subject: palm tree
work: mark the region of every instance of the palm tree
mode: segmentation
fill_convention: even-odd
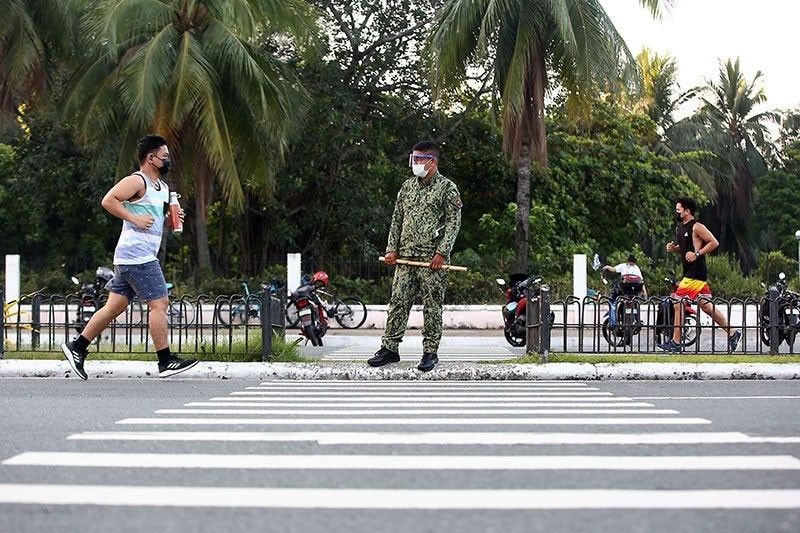
[[[8,0],[4,3],[2,16],[0,16],[0,113],[7,118],[21,112],[19,106],[32,103],[46,91],[57,58],[68,56],[67,51],[71,49],[72,24],[74,19],[68,0]]]
[[[716,196],[716,181],[703,164],[711,154],[698,150],[694,146],[684,147],[681,140],[685,129],[683,122],[676,123],[675,116],[681,106],[697,97],[702,88],[695,87],[680,92],[677,80],[677,62],[672,56],[655,53],[645,47],[636,58],[640,78],[639,89],[631,106],[630,97],[627,102],[632,110],[646,114],[658,127],[660,138],[652,147],[653,151],[668,158],[675,173],[686,175],[699,185],[708,198],[714,200]]]
[[[194,225],[198,265],[202,274],[211,268],[206,222],[215,184],[221,189],[223,200],[234,209],[244,205],[244,185],[269,189],[273,184],[272,173],[302,108],[303,93],[278,51],[300,47],[310,42],[316,28],[312,10],[301,0],[97,0],[85,17],[84,34],[88,53],[71,86],[68,110],[77,115],[79,129],[87,139],[113,139],[122,136],[119,172],[129,171],[136,138],[147,132],[156,132],[168,139],[180,184],[194,192]]]
[[[495,86],[501,96],[503,148],[509,155],[517,176],[517,192],[515,268],[522,273],[528,270],[528,256],[530,204],[530,181],[533,166],[536,173],[545,173],[547,166],[547,150],[545,120],[545,95],[551,86],[550,73],[567,92],[567,109],[574,114],[585,111],[596,87],[612,85],[617,80],[632,79],[635,62],[624,41],[598,0],[445,0],[435,17],[433,29],[428,43],[433,63],[433,85],[435,97],[463,83],[468,70],[477,63],[490,63],[493,69]],[[662,3],[658,0],[640,0],[656,17]]]
[[[640,54],[635,57],[641,77],[641,96],[636,108],[649,116],[660,129],[662,133],[667,131],[675,124],[674,115],[678,108],[696,96],[700,88],[692,88],[675,95],[676,90],[678,90],[677,77],[677,62],[672,56],[655,53],[645,47]]]
[[[673,141],[683,149],[701,150],[714,155],[709,170],[714,177],[717,197],[708,215],[711,228],[718,237],[723,250],[738,253],[743,270],[748,273],[755,265],[754,241],[751,227],[753,194],[759,177],[768,172],[765,154],[774,149],[769,139],[768,124],[778,122],[778,116],[772,112],[759,112],[755,109],[766,102],[766,93],[761,85],[762,73],[758,71],[749,82],[740,68],[740,61],[721,63],[717,81],[709,80],[703,89],[702,106],[696,114],[675,126],[679,133]]]

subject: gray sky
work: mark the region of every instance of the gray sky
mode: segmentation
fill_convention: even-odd
[[[764,73],[762,81],[768,100],[765,109],[784,109],[800,107],[800,78],[796,43],[800,35],[800,2],[793,0],[674,0],[660,21],[653,20],[649,12],[641,7],[638,0],[600,0],[605,9],[635,55],[645,46],[659,53],[668,53],[678,60],[678,80],[682,89],[704,84],[707,78],[717,79],[719,59],[740,57],[742,69],[749,80],[759,69]]]

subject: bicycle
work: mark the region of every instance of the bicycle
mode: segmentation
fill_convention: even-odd
[[[215,306],[215,315],[217,319],[222,325],[227,326],[243,325],[247,323],[252,319],[255,320],[260,318],[261,312],[261,296],[265,293],[272,295],[277,294],[278,289],[276,283],[261,283],[261,291],[251,293],[248,283],[243,281],[241,284],[244,290],[244,297],[233,297],[228,301],[223,300],[218,302]]]
[[[354,297],[339,298],[337,295],[318,289],[317,295],[322,303],[328,316],[336,319],[337,323],[343,328],[348,329],[355,329],[361,327],[366,320],[367,312],[365,304],[359,299]],[[291,302],[287,302],[286,317],[286,322],[287,328],[292,328],[297,327],[299,320],[297,310]]]

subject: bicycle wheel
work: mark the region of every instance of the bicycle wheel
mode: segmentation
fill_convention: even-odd
[[[218,303],[215,312],[217,318],[222,325],[229,326],[234,326],[243,324],[247,319],[246,301],[242,298],[237,298],[229,302],[222,302]]]
[[[602,333],[604,338],[609,345],[615,347],[620,347],[625,345],[625,338],[622,330],[622,326],[611,326],[610,321],[607,317],[602,324]]]
[[[194,323],[195,317],[195,309],[192,303],[185,300],[171,301],[167,310],[167,317],[170,326],[187,327]]]
[[[697,340],[697,318],[693,315],[686,314],[684,317],[684,325],[682,335],[682,346],[687,347],[694,345]]]
[[[340,326],[347,329],[353,329],[358,328],[363,325],[366,319],[366,315],[367,311],[364,303],[358,299],[352,298],[345,298],[337,303],[335,309],[335,317]]]

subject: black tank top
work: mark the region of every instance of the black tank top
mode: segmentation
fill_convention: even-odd
[[[708,281],[708,276],[705,256],[701,256],[691,263],[685,260],[686,253],[695,251],[693,239],[693,233],[694,225],[698,222],[695,218],[684,224],[681,224],[676,227],[676,241],[680,249],[681,258],[683,266],[683,277],[704,281]]]

